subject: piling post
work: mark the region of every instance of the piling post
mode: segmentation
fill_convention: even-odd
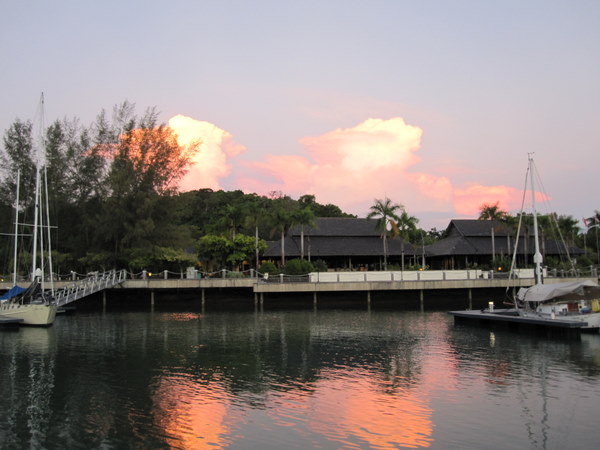
[[[421,312],[424,312],[424,291],[422,288],[419,292],[420,302],[420,308]]]
[[[313,305],[316,309],[317,303],[317,292],[315,292],[317,291],[313,292]]]
[[[201,291],[201,300],[202,308],[204,308],[205,304],[205,288],[202,288]]]
[[[471,310],[472,308],[472,290],[470,287],[468,290],[468,297],[469,305],[468,309]]]
[[[151,289],[151,306],[154,307],[155,303],[155,294],[154,289]]]
[[[103,290],[102,293],[103,309],[107,308],[106,307],[107,301],[106,293],[106,290]]]

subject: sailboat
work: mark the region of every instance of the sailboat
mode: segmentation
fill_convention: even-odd
[[[539,237],[537,219],[537,213],[535,207],[535,194],[533,170],[533,159],[529,154],[529,171],[531,187],[535,253],[534,262],[535,285],[528,288],[520,288],[516,295],[515,305],[521,317],[557,320],[584,323],[582,329],[596,330],[600,329],[600,287],[594,280],[576,280],[564,282],[544,284],[542,274],[542,263],[543,259],[539,249]]]
[[[17,270],[18,237],[19,221],[19,192],[20,176],[17,174],[17,190],[15,208],[15,233],[14,270],[13,281],[14,287],[0,298],[0,317],[17,320],[24,325],[47,326],[52,325],[58,308],[53,296],[53,289],[46,291],[44,284],[44,252],[46,252],[52,280],[52,269],[50,251],[50,232],[48,208],[47,177],[44,176],[45,195],[42,197],[42,173],[39,154],[36,163],[36,174],[34,200],[34,221],[32,233],[33,241],[31,282],[28,288],[18,287],[16,278]],[[49,247],[44,250],[44,230],[47,231],[46,243]],[[43,93],[40,104],[43,110]],[[40,129],[40,136],[44,131]],[[38,259],[38,248],[40,252]]]

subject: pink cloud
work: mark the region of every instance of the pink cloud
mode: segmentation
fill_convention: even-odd
[[[366,215],[375,198],[390,197],[394,202],[402,203],[410,214],[419,217],[426,213],[456,217],[476,217],[482,204],[499,202],[501,208],[510,211],[519,210],[522,196],[521,191],[508,186],[486,186],[479,183],[455,186],[449,176],[421,172],[415,169],[426,154],[421,148],[422,129],[406,123],[401,117],[386,119],[371,118],[350,128],[339,128],[319,136],[301,138],[300,142],[304,147],[304,153],[296,155],[268,155],[259,161],[240,160],[233,170],[232,163],[246,148],[234,142],[231,134],[212,124],[183,116],[174,116],[168,123],[178,134],[182,144],[201,140],[200,150],[189,173],[179,185],[184,191],[206,187],[220,189],[220,180],[232,173],[234,188],[264,194],[274,191],[280,191],[295,198],[305,194],[315,195],[320,203],[334,203],[345,211],[362,216]]]
[[[197,120],[180,114],[171,118],[168,123],[178,136],[178,144],[183,145],[188,145],[194,142],[200,142],[199,152],[195,156],[188,172],[181,181],[179,186],[183,191],[203,188],[220,189],[220,179],[228,175],[232,169],[228,161],[245,151],[244,147],[234,142],[231,134],[208,122]]]
[[[390,119],[369,119],[351,128],[337,129],[321,136],[304,138],[300,141],[307,150],[305,156],[269,156],[265,162],[248,163],[249,167],[262,171],[268,181],[260,188],[259,183],[253,183],[258,191],[280,190],[292,196],[299,196],[307,193],[314,194],[320,202],[337,204],[345,210],[361,215],[365,214],[373,203],[374,198],[389,197],[404,204],[411,212],[421,210],[420,205],[444,211],[452,211],[453,187],[447,177],[409,171],[422,159],[416,153],[421,147],[422,129],[408,124],[400,117]]]

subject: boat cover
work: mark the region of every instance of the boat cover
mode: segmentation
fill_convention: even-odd
[[[517,294],[517,298],[522,301],[531,302],[542,302],[552,300],[573,300],[592,299],[600,297],[600,286],[596,283],[589,280],[583,281],[575,281],[550,284],[538,284],[528,288],[520,288]]]
[[[7,300],[16,296],[28,290],[17,285],[13,286],[13,287],[0,297],[0,300]]]

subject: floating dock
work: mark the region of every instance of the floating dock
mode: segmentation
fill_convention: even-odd
[[[455,323],[467,323],[482,326],[503,326],[509,329],[520,331],[531,331],[570,337],[580,336],[583,327],[587,327],[587,322],[582,322],[536,317],[521,317],[515,309],[501,309],[496,311],[478,310],[450,311],[449,314],[455,317]]]

